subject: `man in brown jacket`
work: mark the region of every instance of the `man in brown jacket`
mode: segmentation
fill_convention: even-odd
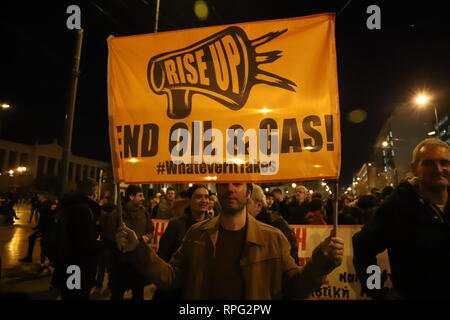
[[[277,229],[259,222],[246,212],[246,204],[251,192],[251,184],[237,183],[217,184],[218,197],[223,210],[222,214],[212,219],[195,224],[188,231],[182,244],[169,263],[163,261],[139,239],[132,230],[123,225],[122,230],[117,235],[117,242],[121,251],[126,253],[128,259],[134,266],[136,271],[163,289],[184,288],[184,299],[222,299],[226,300],[245,299],[281,299],[281,297],[301,299],[307,298],[313,291],[319,288],[329,273],[341,263],[343,252],[343,240],[336,237],[328,237],[316,248],[309,262],[302,269],[296,265],[290,253],[290,245],[285,236]]]

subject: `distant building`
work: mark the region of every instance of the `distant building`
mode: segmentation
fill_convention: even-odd
[[[380,131],[373,149],[373,153],[371,157],[371,169],[368,164],[364,164],[354,178],[352,191],[358,194],[365,193],[374,187],[381,189],[386,185],[397,186],[400,181],[413,176],[410,167],[412,159],[412,151],[419,142],[430,137],[437,137],[450,144],[450,124],[448,114],[444,114],[439,118],[438,127],[435,123],[435,119],[429,109],[419,109],[409,105],[401,105],[396,108],[391,116],[386,122]]]
[[[362,195],[370,193],[371,189],[376,188],[380,188],[380,182],[377,176],[377,170],[375,166],[372,162],[367,162],[369,163],[364,163],[356,175],[354,176],[353,180],[352,193],[358,195]]]
[[[373,149],[373,158],[377,171],[378,177],[384,177],[386,184],[395,186],[404,179],[412,176],[410,165],[412,158],[412,151],[417,144],[424,139],[430,137],[428,133],[432,130],[434,122],[433,114],[426,110],[418,109],[410,105],[401,105],[396,108],[391,116],[386,122],[380,131]]]
[[[60,176],[62,168],[61,164],[62,154],[62,147],[57,144],[55,140],[52,144],[40,144],[28,145],[4,140],[0,140],[0,171],[1,175],[0,184],[3,188],[13,182],[17,185],[29,185],[37,178],[52,177],[56,177]],[[73,188],[79,180],[87,178],[100,179],[100,173],[102,169],[106,175],[111,176],[111,163],[74,155],[70,155],[69,159],[68,182],[69,188]],[[10,180],[16,176],[16,182]]]

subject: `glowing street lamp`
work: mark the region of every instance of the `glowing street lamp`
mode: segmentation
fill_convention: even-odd
[[[429,96],[423,93],[420,94],[415,97],[415,101],[417,105],[425,107],[429,102],[431,99]],[[439,131],[438,118],[436,106],[433,104],[435,119],[435,123],[437,131],[437,136],[439,137],[440,132]]]
[[[4,102],[1,106],[2,109],[9,109],[11,106],[9,104],[5,103]]]
[[[415,100],[418,105],[423,105],[427,104],[428,100],[429,102],[429,97],[423,94],[419,94],[416,98]]]

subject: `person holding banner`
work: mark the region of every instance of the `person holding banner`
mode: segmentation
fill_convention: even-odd
[[[424,140],[414,148],[411,168],[415,178],[400,183],[394,192],[369,219],[361,231],[353,236],[354,257],[353,262],[362,284],[363,290],[374,299],[450,299],[450,203],[449,198],[450,166],[450,147],[446,142],[431,138]],[[376,271],[369,272],[377,262],[376,256],[387,248],[391,268],[393,288],[389,289],[382,286],[380,276]]]
[[[222,207],[222,214],[209,220],[195,224],[188,231],[180,247],[168,263],[161,259],[136,236],[135,232],[124,224],[116,236],[118,246],[134,267],[135,271],[165,290],[182,287],[185,299],[222,299],[226,300],[243,299],[278,299],[285,298],[304,299],[320,287],[329,273],[342,263],[344,245],[343,240],[337,237],[328,237],[315,249],[311,258],[303,268],[298,267],[290,254],[290,245],[281,231],[260,222],[247,213],[246,205],[252,190],[251,184],[241,183],[222,183],[217,185],[218,197]]]

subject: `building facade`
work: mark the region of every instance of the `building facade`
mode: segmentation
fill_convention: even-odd
[[[0,182],[2,188],[12,183],[16,186],[29,185],[36,179],[48,177],[60,177],[62,168],[61,163],[63,149],[55,141],[50,144],[40,144],[28,145],[4,140],[0,140],[0,173],[3,178]],[[110,162],[106,162],[74,155],[70,155],[69,159],[68,182],[69,188],[73,187],[78,181],[88,178],[92,178],[99,181],[101,172],[108,172],[110,177],[111,167]]]

